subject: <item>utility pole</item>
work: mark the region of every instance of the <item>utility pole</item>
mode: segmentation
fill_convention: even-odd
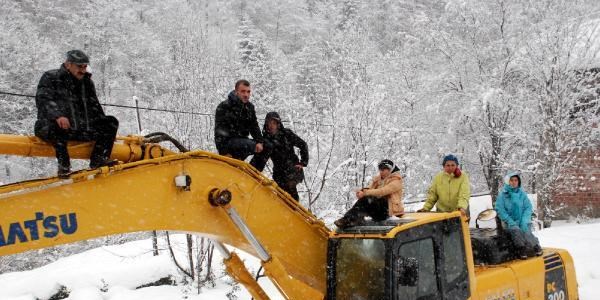
[[[133,80],[133,88],[134,92],[133,99],[135,103],[137,121],[138,125],[138,134],[141,135],[142,133],[141,117],[140,114],[139,103],[137,95],[137,85],[143,83],[143,81],[137,81]],[[152,240],[153,256],[157,256],[159,255],[158,246],[157,234],[156,230],[152,230]]]

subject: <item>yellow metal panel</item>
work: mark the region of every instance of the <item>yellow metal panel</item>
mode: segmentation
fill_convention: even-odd
[[[502,265],[501,266],[481,267],[476,268],[475,272],[477,281],[476,292],[471,299],[488,300],[519,299],[518,294],[519,288],[516,276],[510,267]]]
[[[519,299],[539,299],[541,300],[545,298],[544,293],[544,282],[545,278],[544,267],[544,260],[540,257],[523,260],[516,260],[510,263],[510,266],[517,275],[517,279],[519,288]]]
[[[260,300],[269,300],[269,298],[264,291],[245,267],[242,261],[237,254],[231,252],[231,256],[223,261],[226,267],[227,272],[238,282],[244,285],[253,298]]]
[[[569,300],[575,300],[579,299],[578,291],[578,287],[576,278],[576,274],[574,266],[573,258],[571,256],[566,250],[562,249],[554,249],[554,251],[558,252],[562,259],[565,266],[565,274],[567,278],[567,286],[569,293]]]
[[[265,270],[265,274],[271,279],[275,279],[274,284],[287,299],[297,300],[322,300],[325,294],[321,291],[316,290],[302,282],[295,279],[287,275],[287,270],[275,256],[271,260],[262,263]]]

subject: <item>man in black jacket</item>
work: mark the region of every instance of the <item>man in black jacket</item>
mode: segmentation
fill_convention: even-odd
[[[244,160],[249,156],[254,154],[250,163],[261,172],[267,162],[265,156],[269,150],[265,148],[264,141],[257,120],[254,105],[249,101],[251,92],[250,83],[246,80],[237,80],[234,90],[230,92],[227,99],[219,104],[216,110],[215,117],[215,144],[220,155],[228,155],[236,159]],[[247,135],[251,135],[253,139],[249,139]]]
[[[71,168],[69,154],[67,150],[67,144],[68,140],[85,141],[95,141],[90,160],[90,168],[96,168],[106,165],[114,164],[114,161],[109,160],[119,123],[115,117],[105,115],[97,97],[95,87],[91,79],[91,74],[86,69],[89,62],[88,56],[80,50],[72,50],[67,52],[65,61],[59,69],[47,71],[42,76],[39,82],[36,95],[36,105],[38,112],[37,120],[35,124],[35,135],[46,141],[50,142],[54,146],[58,163],[58,176],[62,178],[68,177]]]
[[[263,133],[265,139],[272,147],[270,157],[273,163],[273,179],[280,187],[291,195],[295,200],[299,201],[299,197],[296,185],[304,180],[303,168],[307,166],[309,157],[308,151],[308,147],[305,141],[299,137],[291,130],[284,127],[277,112],[270,112],[266,115]],[[300,149],[300,160],[295,153],[294,146]]]

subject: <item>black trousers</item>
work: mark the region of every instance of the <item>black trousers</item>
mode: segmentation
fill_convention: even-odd
[[[388,218],[388,201],[384,198],[380,198],[372,196],[366,196],[356,201],[352,208],[345,213],[344,218],[351,220],[357,220],[365,216],[370,216],[373,221],[382,221]]]
[[[244,161],[248,156],[253,155],[250,164],[260,171],[263,170],[269,158],[270,154],[270,149],[272,148],[268,142],[263,143],[263,151],[260,153],[255,153],[256,146],[257,142],[251,139],[247,138],[230,138],[220,147],[218,147],[218,151],[220,155],[231,155],[233,158]]]
[[[294,166],[289,167],[284,169],[284,171],[281,171],[282,168],[278,168],[278,166],[274,166],[273,179],[277,184],[280,187],[289,194],[297,201],[299,201],[299,195],[297,189],[297,185],[302,182],[304,178],[304,174],[302,170],[296,170]]]
[[[70,159],[67,148],[67,141],[96,141],[90,157],[90,166],[93,167],[109,158],[114,144],[119,123],[115,117],[111,116],[107,116],[90,123],[89,130],[65,130],[59,127],[55,122],[51,122],[48,129],[48,135],[45,139],[54,146],[59,167],[65,169],[70,168]]]
[[[531,227],[528,231],[523,231],[518,227],[510,227],[504,222],[502,222],[502,227],[505,232],[507,232],[512,242],[516,252],[520,254],[523,253],[530,255],[540,248],[539,240],[535,237],[531,231]]]

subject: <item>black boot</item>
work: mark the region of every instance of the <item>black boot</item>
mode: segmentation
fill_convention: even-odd
[[[345,216],[335,221],[334,224],[338,227],[342,229],[350,227],[359,226],[365,225],[364,217],[363,216],[353,217],[349,217]]]
[[[107,116],[97,121],[93,124],[92,136],[95,138],[95,143],[90,158],[90,168],[94,169],[104,166],[113,166],[119,162],[116,160],[111,160],[110,157],[113,148],[118,126],[118,122],[117,119],[111,116]]]
[[[64,167],[59,164],[58,169],[58,170],[57,174],[58,178],[64,179],[69,178],[69,176],[71,172],[70,167]]]
[[[67,146],[66,142],[55,142],[54,145],[58,166],[57,176],[62,179],[68,178],[71,171],[70,158],[67,150]]]
[[[90,163],[89,165],[91,169],[94,169],[106,166],[110,167],[115,165],[118,164],[118,160],[115,159],[101,158],[90,159]]]
[[[528,257],[527,252],[525,247],[518,247],[520,248],[516,248],[517,257],[522,260],[526,260]]]
[[[350,220],[344,217],[342,217],[334,222],[334,223],[338,228],[343,229],[349,227],[350,227]]]

